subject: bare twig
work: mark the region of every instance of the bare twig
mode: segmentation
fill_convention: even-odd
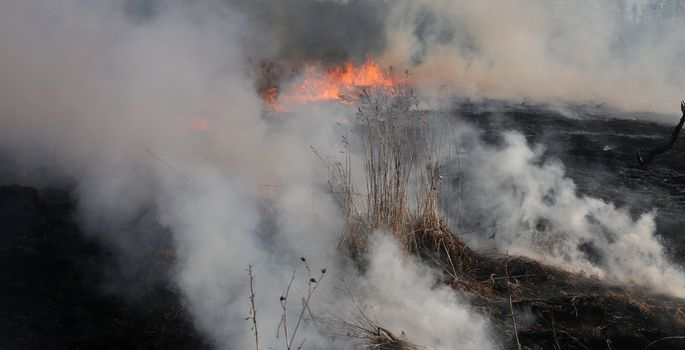
[[[552,328],[554,339],[554,340],[556,347],[557,350],[561,350],[561,346],[559,344],[556,331],[554,317],[552,312],[551,316],[552,324]]]
[[[285,350],[291,350],[299,329],[305,313],[308,312],[312,315],[309,305],[312,296],[319,285],[326,271],[325,267],[322,270],[318,280],[312,277],[311,270],[305,258],[302,256],[301,260],[304,264],[308,274],[308,290],[306,298],[303,298],[303,303],[302,308],[299,312],[297,321],[292,332],[289,332],[288,327],[288,315],[287,306],[290,290],[294,282],[297,271],[294,271],[287,287],[284,293],[280,298],[280,302],[282,310],[282,316],[277,328],[277,332],[276,337],[278,337],[282,328],[284,336]],[[306,341],[306,337],[300,344],[296,349],[301,349]]]
[[[255,340],[256,350],[259,350],[259,339],[257,321],[257,310],[255,306],[254,278],[253,270],[253,266],[249,264],[248,270],[250,282],[249,281],[250,289],[250,299],[251,305],[250,316],[247,318],[252,320]]]
[[[508,254],[505,258],[505,275],[507,279],[506,284],[507,282],[507,289],[509,296],[509,303],[514,331],[516,341],[518,349],[519,350],[523,349],[522,348],[519,338],[517,326],[513,307],[511,292],[509,288],[509,283],[508,264]]]
[[[298,318],[295,328],[294,328],[290,342],[287,348],[291,350],[292,343],[299,328],[301,322],[305,313],[308,309],[310,300],[314,292],[317,288],[321,281],[327,269],[321,269],[321,274],[318,280],[312,277],[310,268],[305,258],[301,258],[301,260],[305,265],[305,267],[308,273],[308,291],[306,299],[303,304],[303,306]]]
[[[667,336],[669,337],[664,337],[651,342],[644,348],[645,350],[649,349],[654,345],[660,342],[667,340],[685,340],[685,336]]]
[[[508,280],[511,279],[527,277],[537,277],[546,276],[543,274],[523,274],[519,275],[516,275],[500,277],[491,277],[485,280],[479,281],[482,282],[492,281],[506,279]]]
[[[572,339],[579,345],[583,348],[587,350],[592,350],[589,348],[581,342],[575,337],[567,333],[565,333],[566,335]]]
[[[296,271],[293,271],[293,273],[289,283],[285,292],[280,298],[280,301],[282,309],[282,316],[277,329],[277,337],[282,326],[284,334],[286,348],[290,349],[289,348],[289,335],[287,327],[287,301],[289,294],[290,289],[295,278]]]
[[[189,177],[175,168],[169,163],[160,157],[156,154],[147,146],[145,146],[146,151],[154,158],[170,170],[175,173],[179,176],[190,182],[191,180]]]

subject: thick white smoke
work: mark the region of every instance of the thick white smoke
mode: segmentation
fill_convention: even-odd
[[[335,286],[336,277],[348,272],[335,246],[343,223],[319,172],[325,171],[308,146],[322,147],[322,153],[339,140],[337,121],[347,122],[351,111],[304,107],[285,116],[265,116],[262,99],[256,94],[253,77],[246,76],[248,57],[242,57],[250,35],[250,22],[240,13],[219,2],[172,2],[157,6],[155,14],[130,17],[116,1],[57,1],[0,2],[0,145],[21,160],[21,166],[33,170],[48,163],[51,173],[59,172],[76,181],[80,214],[87,230],[122,255],[122,269],[145,270],[149,262],[141,252],[160,249],[158,231],[170,231],[177,264],[171,277],[179,286],[197,326],[219,349],[250,349],[253,340],[246,319],[249,309],[248,263],[254,265],[258,317],[263,347],[282,347],[283,336],[275,337],[282,311],[279,300],[293,270],[299,270],[290,297],[289,319],[296,319],[306,281],[298,257],[306,255],[314,271],[328,266],[329,275],[314,299],[311,309],[333,314],[346,306]],[[435,291],[427,278],[416,287],[423,303],[455,311],[450,320],[468,322],[471,316],[444,288]],[[305,338],[309,347],[324,349],[333,346],[310,325],[299,330],[298,342]],[[433,328],[431,323],[393,323],[421,336]],[[418,278],[411,265],[405,278],[398,264],[395,283],[408,287]],[[485,333],[485,322],[480,318],[469,341],[476,344]],[[419,304],[410,311],[418,318],[423,311]],[[389,294],[389,303],[398,303],[398,295]]]
[[[253,34],[271,35],[260,27],[252,31],[252,17],[219,1],[187,1],[155,2],[154,11],[131,16],[118,1],[0,1],[0,146],[15,155],[27,167],[46,165],[76,181],[81,216],[88,230],[124,255],[156,247],[158,235],[146,231],[160,226],[170,231],[178,264],[171,278],[181,287],[197,325],[218,348],[249,349],[253,338],[245,318],[249,311],[247,265],[255,265],[258,314],[264,348],[281,346],[282,338],[273,338],[281,316],[279,298],[293,270],[298,269],[288,317],[295,317],[306,283],[298,257],[305,255],[315,271],[324,266],[330,270],[311,308],[330,314],[350,308],[341,299],[345,294],[334,287],[337,277],[349,272],[335,248],[342,221],[317,171],[325,171],[308,146],[324,148],[338,141],[350,111],[303,107],[284,116],[264,116],[262,100],[256,93],[244,53],[264,53],[255,45],[272,42]],[[527,1],[515,6],[505,1],[443,1],[397,2],[383,24],[383,60],[387,63],[416,65],[419,78],[437,72],[452,79],[459,92],[510,97],[603,98],[625,107],[644,107],[675,98],[679,80],[667,79],[668,70],[637,70],[653,57],[641,56],[614,65],[605,40],[613,36],[613,24],[601,22],[601,11],[584,18],[585,12],[553,12],[540,1]],[[538,165],[537,156],[519,137],[510,135],[503,150],[474,146],[465,169],[476,178],[474,211],[496,213],[513,235],[499,235],[495,245],[512,253],[532,254],[559,263],[568,261],[617,281],[649,284],[676,294],[684,289],[682,274],[665,260],[661,246],[653,236],[653,218],[648,214],[638,220],[607,203],[578,196],[558,165]],[[398,257],[397,248],[386,239],[377,237],[369,254],[370,267],[359,291],[378,312],[378,317],[392,332],[405,332],[412,341],[438,349],[467,348],[493,348],[486,319],[471,313],[452,290],[436,285],[434,273]],[[543,216],[562,237],[552,243],[551,250],[537,250],[525,232]],[[669,34],[653,46],[661,68],[676,62],[677,55],[664,54],[679,34]],[[312,348],[330,348],[332,343],[308,326],[300,334]],[[606,254],[602,264],[591,264],[577,246],[587,241]],[[152,217],[155,227],[131,229],[143,212]],[[417,36],[416,20],[426,13],[425,33]],[[647,269],[631,256],[637,255],[647,262]],[[144,259],[124,262],[145,264]]]
[[[381,325],[393,331],[406,334],[408,339],[431,349],[497,349],[496,337],[491,337],[488,321],[483,316],[469,312],[464,306],[469,301],[459,299],[453,289],[435,280],[436,273],[410,257],[404,257],[397,243],[386,234],[376,233],[370,237],[370,247],[371,255],[365,281],[360,285],[361,293],[366,293],[366,301],[372,309],[368,312],[373,314]]]
[[[474,140],[478,137],[474,131],[464,127],[460,132],[459,139],[469,142],[461,144],[463,153],[461,161],[465,178],[460,219],[476,223],[476,231],[466,232],[465,237],[472,246],[482,249],[496,249],[501,253],[534,257],[555,265],[599,276],[608,281],[632,284],[679,296],[685,296],[685,271],[670,261],[660,239],[656,234],[655,212],[646,212],[636,217],[630,213],[629,208],[618,208],[609,202],[578,193],[574,182],[565,176],[563,163],[543,158],[543,146],[530,147],[523,135],[512,132],[504,133],[501,146],[491,146]]]
[[[647,19],[634,24],[621,17],[615,1],[526,0],[513,2],[504,0],[484,1],[458,0],[408,0],[395,3],[386,19],[386,48],[382,56],[384,62],[410,68],[416,80],[428,88],[445,86],[453,93],[474,98],[504,98],[546,100],[598,101],[629,110],[646,110],[673,113],[672,104],[682,99],[685,92],[685,71],[680,63],[685,57],[685,36],[678,18],[657,22]]]

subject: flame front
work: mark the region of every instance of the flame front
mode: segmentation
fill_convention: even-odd
[[[349,103],[357,99],[362,90],[381,91],[394,93],[395,84],[377,65],[370,57],[361,66],[357,67],[349,61],[332,68],[324,69],[322,63],[309,63],[304,66],[301,83],[292,86],[279,93],[277,88],[270,88],[267,92],[266,101],[275,111],[285,111],[284,105],[299,104],[305,104],[315,102],[328,102]]]

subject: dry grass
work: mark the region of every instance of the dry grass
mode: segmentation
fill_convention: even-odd
[[[360,145],[365,183],[360,186],[353,181],[353,172],[360,170],[352,168],[349,139],[343,136],[344,159],[331,161],[314,151],[328,168],[330,176],[328,180],[332,193],[346,217],[346,224],[339,241],[339,247],[346,247],[353,256],[366,252],[368,234],[377,230],[383,230],[392,234],[404,247],[407,253],[420,251],[418,243],[428,238],[442,237],[443,242],[434,247],[442,250],[444,244],[448,248],[456,242],[438,213],[437,200],[441,177],[440,168],[444,153],[444,146],[436,147],[435,126],[445,115],[422,109],[418,98],[405,88],[398,87],[393,94],[372,94],[365,91],[361,94],[354,130]]]
[[[353,169],[350,138],[346,136],[342,139],[344,159],[331,162],[314,150],[328,168],[330,176],[328,180],[333,195],[346,218],[338,245],[347,249],[352,257],[362,255],[368,248],[367,240],[370,233],[379,230],[390,233],[400,244],[405,254],[417,256],[450,276],[450,283],[455,289],[468,291],[483,296],[492,296],[491,291],[484,285],[477,283],[473,272],[478,264],[478,255],[455,236],[438,210],[438,197],[442,178],[441,171],[445,166],[451,149],[448,131],[448,116],[440,111],[424,109],[416,96],[406,88],[398,87],[392,95],[362,92],[354,128],[360,148],[363,166],[364,182],[361,186],[353,182],[353,174],[360,169]]]
[[[364,325],[348,324],[347,326],[350,331],[348,335],[359,340],[361,344],[360,348],[365,349],[392,350],[417,350],[420,348],[403,339],[396,336],[386,329],[375,324]]]
[[[358,348],[363,349],[394,350],[418,350],[423,348],[408,341],[403,332],[398,336],[382,326],[374,317],[373,307],[365,307],[360,304],[351,291],[348,284],[346,285],[347,291],[356,308],[354,315],[351,320],[329,320],[329,327],[332,329],[337,329],[340,334],[344,334],[345,337],[351,338],[357,341]]]
[[[470,295],[473,308],[489,315],[498,333],[511,335],[511,348],[521,349],[541,345],[545,348],[581,348],[605,346],[614,340],[618,344],[630,344],[630,336],[646,345],[656,335],[666,336],[684,329],[685,309],[682,300],[666,306],[661,298],[644,295],[606,284],[595,278],[553,267],[528,258],[502,255],[489,256],[475,252],[457,238],[441,215],[438,206],[438,197],[449,144],[439,125],[447,118],[444,114],[423,110],[417,97],[406,89],[397,89],[395,95],[362,94],[356,120],[354,137],[358,137],[364,180],[360,186],[352,178],[359,169],[353,169],[350,138],[343,138],[344,156],[342,160],[329,161],[314,151],[328,167],[331,191],[346,219],[338,244],[353,257],[362,256],[368,249],[368,234],[378,230],[390,233],[402,247],[404,254],[414,256],[444,272],[442,282]],[[380,326],[360,309],[360,316],[351,322],[342,322],[346,335],[358,339],[364,349],[419,349],[416,345]],[[562,241],[563,237],[540,231],[534,235],[536,244],[550,248]],[[524,314],[532,312],[543,316],[524,328],[519,327],[517,320],[518,313]],[[660,329],[654,324],[667,324],[669,329]]]

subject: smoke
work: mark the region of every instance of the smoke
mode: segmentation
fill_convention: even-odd
[[[685,72],[679,63],[685,54],[683,31],[677,31],[677,19],[653,22],[629,23],[619,16],[614,2],[548,0],[511,1],[427,0],[422,1],[403,1],[393,7],[386,21],[386,48],[383,55],[383,61],[410,67],[418,81],[425,81],[427,87],[437,88],[443,85],[456,94],[473,97],[579,101],[601,101],[623,109],[674,112],[674,102],[681,100],[685,89]],[[430,79],[439,75],[443,80]]]
[[[427,94],[445,90],[454,95],[472,98],[528,99],[550,101],[597,101],[627,110],[673,113],[685,90],[685,71],[680,63],[685,57],[685,34],[678,30],[678,12],[671,17],[629,20],[619,1],[526,0],[513,3],[509,1],[435,0],[366,1],[360,0],[338,0],[260,1],[228,0],[232,7],[239,10],[250,25],[250,31],[241,34],[244,55],[252,60],[273,60],[289,67],[296,62],[320,60],[331,64],[346,60],[360,61],[372,56],[385,65],[409,70],[414,87]],[[147,13],[163,7],[159,1],[134,1]]]
[[[595,275],[610,282],[635,285],[682,297],[685,286],[685,270],[671,262],[665,251],[663,243],[656,234],[655,211],[634,215],[629,208],[619,208],[609,202],[578,193],[574,182],[565,176],[563,164],[548,157],[542,145],[529,146],[523,135],[513,132],[504,133],[500,144],[496,146],[480,143],[478,133],[464,126],[457,131],[464,179],[462,183],[461,208],[451,210],[452,216],[459,224],[466,240],[471,246],[487,250],[496,250],[501,253],[534,257],[551,264]]]
[[[678,14],[658,19],[642,18],[634,23],[621,8],[620,1],[523,0],[514,3],[505,0],[485,1],[464,0],[336,1],[305,0],[284,2],[268,1],[261,2],[233,0],[233,4],[245,11],[255,29],[249,38],[248,55],[253,58],[280,61],[319,60],[334,63],[347,59],[360,61],[369,56],[376,58],[384,65],[409,70],[413,83],[425,93],[446,89],[453,95],[474,98],[528,99],[550,101],[593,101],[606,103],[621,109],[672,113],[685,92],[685,71],[680,63],[685,57],[685,34],[678,30]]]
[[[365,281],[361,284],[359,293],[366,296],[366,300],[370,303],[371,311],[382,325],[393,331],[401,330],[408,339],[431,349],[494,349],[498,346],[490,336],[489,322],[482,316],[469,312],[463,305],[466,301],[459,300],[453,289],[440,283],[435,280],[436,273],[410,258],[402,259],[403,254],[395,241],[388,234],[375,233],[370,238],[370,259]]]
[[[294,62],[301,60],[323,60],[330,63],[337,63],[348,60],[360,62],[367,58],[380,55],[385,47],[385,17],[392,5],[386,1],[343,0],[324,1],[314,0],[284,1],[268,1],[228,0],[233,6],[245,12],[253,22],[254,31],[249,40],[258,45],[248,47],[249,55],[257,59],[270,59]]]
[[[350,307],[334,284],[350,267],[335,247],[343,222],[319,173],[321,163],[309,150],[313,145],[327,152],[327,146],[337,143],[350,119],[349,109],[303,107],[284,116],[265,115],[262,99],[256,94],[255,79],[247,74],[254,35],[260,27],[251,22],[250,11],[237,9],[220,2],[129,2],[68,0],[59,2],[0,2],[0,148],[11,151],[22,167],[38,174],[41,166],[49,166],[48,180],[56,173],[76,183],[79,217],[87,231],[118,254],[121,276],[113,276],[112,288],[127,289],[141,275],[156,281],[172,280],[180,289],[197,326],[218,348],[243,349],[253,346],[248,322],[249,300],[248,264],[254,265],[258,318],[263,347],[281,347],[283,337],[274,337],[283,313],[279,300],[293,271],[297,271],[286,314],[292,323],[298,317],[300,301],[307,283],[299,257],[306,256],[314,271],[326,266],[330,271],[310,308],[330,315]],[[417,277],[416,267],[408,266],[407,282],[393,281],[409,288],[418,280],[417,298],[405,301],[417,303],[403,321],[391,324],[417,335],[431,334],[432,324],[409,322],[414,317],[426,317],[422,305],[455,311],[447,320],[468,322],[472,316],[445,288],[435,288],[427,277]],[[301,327],[297,339],[314,348],[331,348],[333,340],[325,338],[311,325]],[[172,272],[151,268],[167,248],[176,256]],[[479,318],[469,342],[477,343],[487,322]],[[387,290],[389,303],[399,304],[397,291]],[[377,306],[385,308],[383,292]],[[398,276],[403,268],[392,266]]]
[[[351,308],[333,282],[349,273],[349,264],[335,249],[343,223],[320,175],[321,165],[308,149],[336,143],[349,124],[349,110],[306,106],[279,117],[266,114],[248,66],[251,59],[361,59],[366,55],[378,56],[384,63],[409,67],[423,87],[440,84],[439,75],[459,94],[519,98],[605,99],[624,108],[660,108],[661,102],[676,100],[682,72],[675,64],[680,57],[679,33],[666,34],[655,42],[649,30],[634,43],[622,42],[614,22],[604,20],[604,10],[574,5],[563,11],[537,0],[515,5],[505,1],[294,2],[202,1],[68,1],[0,1],[0,148],[9,150],[28,169],[45,166],[75,182],[81,218],[86,229],[120,254],[123,274],[146,270],[166,239],[172,245],[177,261],[169,276],[181,289],[197,325],[218,348],[246,349],[253,341],[246,318],[249,308],[248,263],[255,266],[259,320],[264,348],[281,345],[282,339],[273,337],[283,313],[278,301],[293,271],[297,271],[288,317],[296,318],[307,281],[298,258],[305,255],[315,271],[324,266],[330,270],[311,308],[327,315]],[[482,147],[466,134],[462,137],[475,143],[467,168],[473,180],[472,215],[491,211],[514,235],[498,235],[496,246],[577,266],[614,280],[655,286],[672,293],[683,292],[682,274],[667,263],[655,237],[652,213],[635,219],[625,211],[593,198],[578,197],[558,164],[539,164],[539,155],[517,136],[509,135],[504,149]],[[379,320],[394,332],[405,332],[412,341],[436,348],[493,348],[487,320],[471,312],[453,291],[439,285],[433,272],[400,258],[393,243],[377,235],[369,254],[370,268],[356,289],[377,312]],[[538,250],[521,230],[533,228],[543,218],[549,221],[551,231],[563,236],[547,250]],[[312,348],[331,348],[331,342],[307,325],[300,334]],[[593,263],[582,248],[591,244],[605,260]]]

